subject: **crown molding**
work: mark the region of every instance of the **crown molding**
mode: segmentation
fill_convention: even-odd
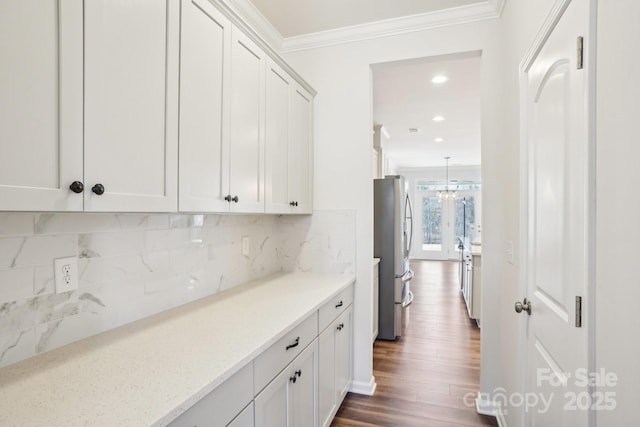
[[[442,27],[498,18],[502,10],[505,0],[487,0],[485,2],[447,9],[439,11],[391,19],[298,36],[285,38],[280,53],[285,53],[354,42],[409,33]]]
[[[257,34],[277,52],[281,51],[285,39],[281,34],[261,12],[257,8],[250,0],[217,0],[218,2],[223,3],[239,17]]]
[[[485,0],[484,2],[427,13],[385,20],[286,38],[276,29],[254,5],[250,0],[218,0],[224,2],[240,16],[245,22],[280,54],[384,37],[448,26],[499,18],[502,13],[506,0]]]

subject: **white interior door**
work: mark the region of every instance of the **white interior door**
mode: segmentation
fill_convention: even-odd
[[[526,363],[525,392],[548,399],[549,405],[541,403],[525,412],[525,426],[587,426],[588,388],[575,376],[583,369],[588,369],[587,321],[584,308],[587,303],[588,235],[589,149],[587,126],[587,82],[584,69],[578,69],[577,37],[588,35],[588,2],[573,0],[555,26],[551,26],[547,39],[541,42],[529,61],[523,64],[526,107],[524,118],[526,129],[524,138],[527,174],[522,186],[527,195],[522,224],[526,243],[523,258],[524,275],[526,286],[525,295],[530,301],[530,316],[525,308],[521,313],[526,319]],[[582,297],[582,328],[576,325],[576,297]]]

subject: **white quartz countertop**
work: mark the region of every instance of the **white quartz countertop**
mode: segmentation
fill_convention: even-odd
[[[356,280],[353,275],[331,275],[304,273],[278,275],[252,282],[63,347],[13,365],[0,369],[0,426],[129,426],[166,425],[253,359],[340,291]]]

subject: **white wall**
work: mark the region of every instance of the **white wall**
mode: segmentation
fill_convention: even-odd
[[[636,0],[598,1],[597,73],[596,168],[596,303],[595,310],[596,332],[596,367],[618,375],[618,385],[608,390],[616,392],[617,407],[615,411],[601,411],[596,414],[598,426],[640,426],[640,412],[638,408],[638,385],[640,381],[640,334],[640,316],[635,308],[635,302],[640,301],[640,284],[635,266],[640,232],[639,222],[640,200],[635,193],[640,182],[638,130],[640,90],[640,60],[637,53],[637,44],[640,39],[640,3]]]
[[[498,19],[340,45],[286,54],[286,59],[318,92],[315,103],[315,208],[320,209],[355,209],[357,213],[357,276],[355,318],[354,389],[362,388],[372,380],[372,353],[368,332],[371,322],[372,285],[371,261],[373,250],[372,228],[371,131],[372,127],[371,64],[383,62],[470,51],[482,51],[482,119],[483,123],[482,136],[489,157],[498,158],[503,154],[499,136],[501,126],[500,87],[501,44]],[[484,258],[488,268],[482,268],[486,272],[487,294],[498,300],[498,294],[490,290],[500,281],[499,255],[503,253],[504,233],[495,233],[497,240],[489,237],[491,230],[502,226],[499,221],[492,221],[482,232],[491,250]],[[499,373],[495,364],[485,367],[483,362],[483,388],[491,389],[498,386]],[[499,344],[495,335],[483,332],[484,359],[494,360]],[[486,191],[494,194],[501,190],[501,168],[492,168],[496,177]],[[488,331],[496,331],[498,324],[487,316]],[[489,212],[485,209],[486,216],[501,217],[500,212]],[[502,164],[497,160],[492,160],[489,165]]]

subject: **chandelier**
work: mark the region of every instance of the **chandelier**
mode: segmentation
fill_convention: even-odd
[[[437,194],[439,201],[452,199],[452,200],[456,198],[458,194],[455,190],[449,190],[449,162],[450,156],[445,157],[446,163],[446,174],[445,191],[439,190]]]

